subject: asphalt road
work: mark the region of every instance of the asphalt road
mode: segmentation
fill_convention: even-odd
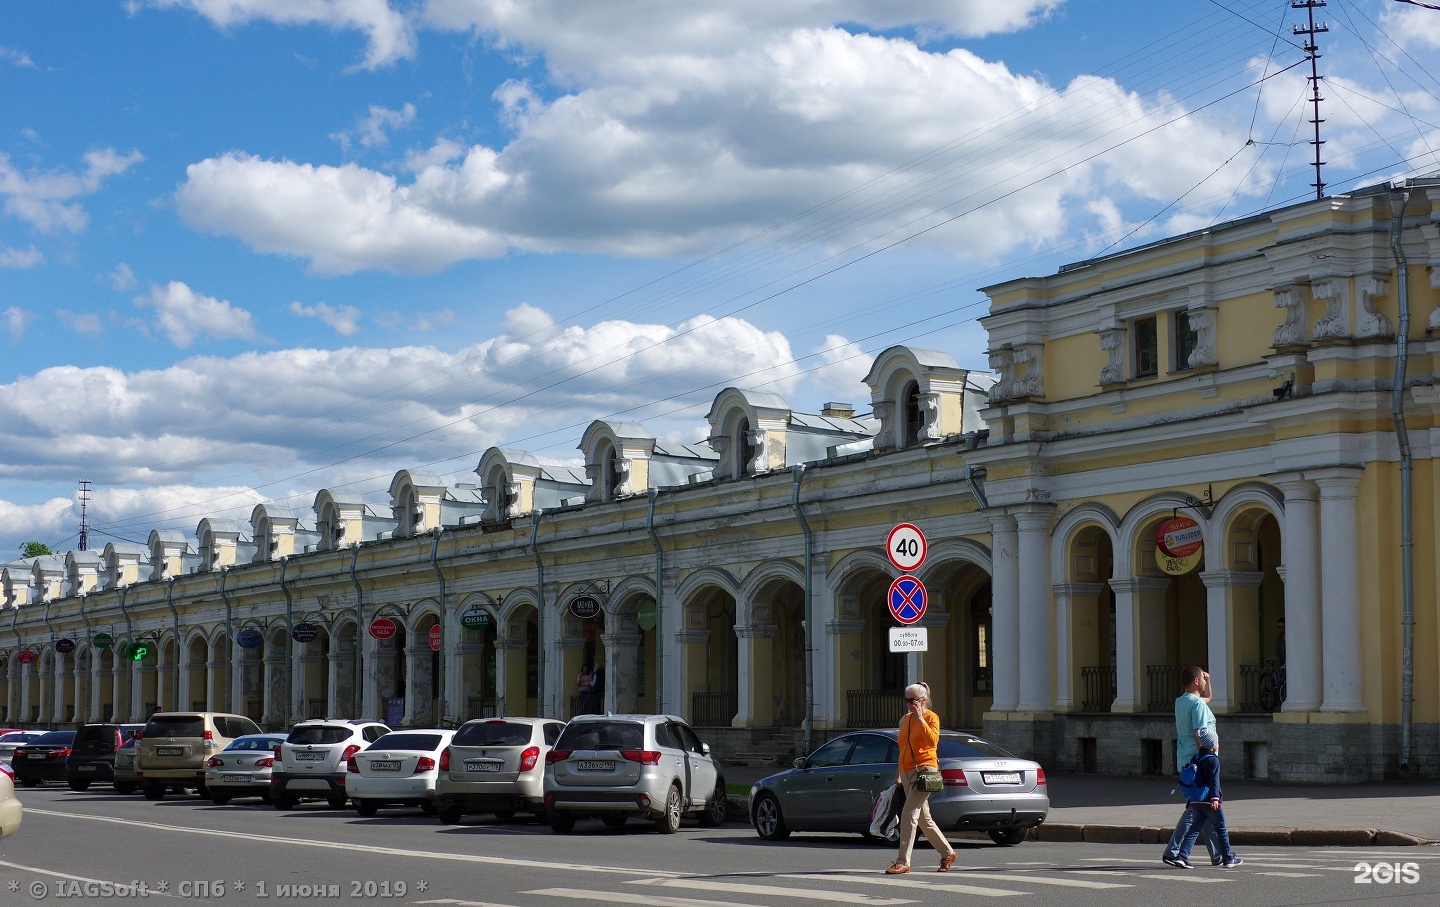
[[[1028,842],[1009,849],[983,839],[955,837],[961,857],[951,874],[937,874],[933,851],[920,847],[910,875],[885,876],[892,849],[863,843],[857,836],[796,835],[784,843],[763,843],[745,825],[706,830],[688,821],[679,834],[664,837],[638,821],[617,830],[583,819],[572,836],[555,835],[544,825],[470,818],[462,826],[446,826],[415,811],[386,811],[369,820],[316,803],[286,813],[244,801],[221,808],[189,796],[153,803],[98,788],[82,794],[52,786],[21,791],[26,811],[22,832],[0,844],[0,904],[184,903],[258,907],[272,905],[342,903],[503,907],[589,907],[611,903],[668,907],[804,907],[808,905],[947,905],[996,900],[1007,905],[1319,905],[1376,901],[1389,905],[1440,904],[1440,849],[1312,849],[1295,847],[1241,850],[1245,865],[1232,871],[1200,867],[1188,872],[1163,866],[1155,846]]]

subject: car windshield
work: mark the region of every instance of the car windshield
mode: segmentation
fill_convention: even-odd
[[[204,733],[204,719],[197,715],[153,716],[147,724],[144,731],[144,737],[151,738],[159,736],[180,737],[202,737]]]
[[[246,736],[234,740],[226,747],[226,751],[272,751],[277,746],[284,742],[284,737],[267,737]]]
[[[462,726],[455,734],[452,744],[462,746],[520,746],[528,743],[532,735],[532,726],[525,723],[498,720],[468,723]]]
[[[311,726],[307,727],[297,727],[292,730],[286,741],[291,744],[313,745],[336,744],[348,741],[353,736],[351,729],[347,727],[325,726]]]
[[[1013,754],[994,744],[980,738],[957,736],[942,736],[937,748],[938,757],[943,759],[986,758],[1016,758]]]
[[[367,747],[367,750],[398,750],[431,752],[440,747],[442,735],[434,733],[390,733],[379,738]]]
[[[638,750],[644,747],[644,728],[641,724],[630,722],[581,722],[567,725],[556,745],[557,750]]]

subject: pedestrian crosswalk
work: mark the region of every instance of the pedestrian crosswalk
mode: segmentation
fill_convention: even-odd
[[[1143,889],[1172,896],[1224,897],[1243,902],[1246,879],[1257,876],[1283,879],[1350,882],[1358,862],[1390,859],[1389,855],[1343,851],[1245,851],[1243,868],[1226,870],[1203,867],[1190,871],[1162,867],[1157,856],[1129,856],[1137,851],[1126,847],[1124,853],[1082,858],[1069,867],[1035,860],[955,869],[945,874],[921,871],[892,877],[874,869],[819,870],[810,872],[735,872],[682,876],[671,873],[642,875],[603,887],[547,886],[518,891],[514,900],[506,903],[439,898],[412,903],[453,907],[517,907],[628,904],[649,907],[792,907],[798,903],[842,907],[897,907],[901,905],[953,903],[956,895],[1017,905],[1032,895],[1051,902],[1064,891],[1067,900],[1093,894],[1098,905],[1126,889]],[[1440,873],[1440,855],[1421,856],[1412,851],[1394,858],[1423,861]]]

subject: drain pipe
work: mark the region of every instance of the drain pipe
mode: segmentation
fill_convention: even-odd
[[[804,537],[804,572],[805,576],[804,595],[804,651],[806,715],[803,728],[805,753],[813,752],[812,739],[815,709],[814,704],[813,611],[812,574],[812,530],[800,504],[800,491],[806,468],[803,463],[792,467],[794,480],[792,488],[792,508],[801,526]]]
[[[23,686],[24,671],[26,666],[19,661],[19,653],[25,650],[21,634],[16,625],[20,608],[12,605],[11,612],[11,630],[16,638],[15,662],[7,664],[7,673],[11,668],[11,664],[17,666]],[[28,714],[28,701],[18,703],[15,719],[18,722]]]
[[[233,620],[232,604],[227,589],[229,566],[222,566],[220,581],[220,593],[225,610],[225,632],[224,655],[225,676],[224,693],[224,710],[235,712],[233,697],[233,665],[232,650],[234,644],[232,618]]]
[[[79,598],[79,611],[85,626],[86,632],[85,636],[87,648],[90,654],[90,678],[87,686],[92,702],[95,697],[95,675],[98,663],[93,647],[91,626],[86,607],[87,595],[81,594]],[[93,715],[94,710],[87,701],[85,708],[87,716]],[[80,718],[77,709],[77,721],[85,724],[85,719]]]
[[[281,568],[279,581],[286,603],[285,680],[285,713],[282,717],[286,724],[293,724],[300,711],[294,701],[294,680],[293,599],[286,580],[289,556],[281,558],[280,564]]]
[[[446,626],[446,584],[443,571],[438,564],[438,546],[444,526],[437,526],[433,532],[430,561],[438,581],[439,616],[441,635],[441,649],[439,654],[438,689],[439,715],[435,716],[441,727],[448,727],[455,722],[447,721],[446,708],[446,675],[448,632]]]
[[[986,468],[982,466],[967,466],[965,470],[965,482],[982,510],[989,508],[988,501],[977,480],[985,478],[987,473]]]
[[[172,576],[168,579],[166,594],[166,603],[172,615],[172,625],[175,636],[176,654],[176,663],[172,667],[172,708],[177,711],[184,708],[180,701],[180,664],[184,649],[181,638],[178,612],[173,603],[173,588],[176,578]]]
[[[1413,566],[1412,458],[1404,412],[1404,397],[1408,359],[1408,334],[1410,319],[1408,296],[1408,264],[1401,240],[1404,209],[1410,193],[1402,189],[1392,189],[1389,198],[1392,215],[1390,243],[1397,267],[1399,322],[1397,333],[1397,352],[1391,396],[1392,410],[1400,456],[1401,508],[1402,606],[1402,689],[1400,767],[1402,772],[1409,772],[1412,745],[1414,650],[1414,611]]]
[[[128,586],[121,586],[119,603],[126,625],[126,638],[127,644],[134,643],[133,625],[127,608]],[[135,689],[134,662],[130,661],[127,671],[130,675],[125,690],[131,702],[125,706],[125,715],[135,717],[131,711],[136,697]],[[121,704],[117,702],[115,706],[115,717],[119,720]],[[120,655],[115,656],[117,667],[123,655],[123,649]],[[112,639],[112,652],[115,652],[114,643]],[[146,718],[149,716],[140,716]]]
[[[529,546],[535,561],[537,574],[538,626],[539,637],[537,673],[537,698],[538,710],[542,716],[546,715],[546,680],[548,641],[545,633],[547,624],[545,613],[544,568],[538,549],[538,532],[544,509],[536,509],[532,516],[532,529]],[[547,714],[560,714],[558,709]]]
[[[655,617],[656,649],[655,694],[656,712],[665,713],[663,694],[664,663],[663,606],[663,585],[664,551],[654,525],[655,508],[660,490],[653,487],[649,489],[646,523],[646,528],[655,550]]]
[[[352,546],[352,557],[350,567],[350,574],[356,593],[355,615],[356,625],[353,649],[354,667],[353,714],[362,718],[364,705],[363,686],[363,670],[362,655],[365,630],[363,622],[363,588],[358,578],[357,569],[359,546]]]

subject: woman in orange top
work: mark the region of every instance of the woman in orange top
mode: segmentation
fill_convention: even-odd
[[[938,769],[937,747],[940,736],[939,716],[928,709],[930,690],[926,683],[914,683],[905,689],[907,712],[901,719],[898,737],[900,752],[898,782],[905,790],[905,801],[900,820],[899,852],[894,863],[886,870],[887,874],[900,874],[910,872],[910,860],[917,829],[921,829],[936,852],[942,855],[938,871],[947,873],[958,855],[931,815],[928,803],[930,792],[916,789],[917,767],[928,766]]]

